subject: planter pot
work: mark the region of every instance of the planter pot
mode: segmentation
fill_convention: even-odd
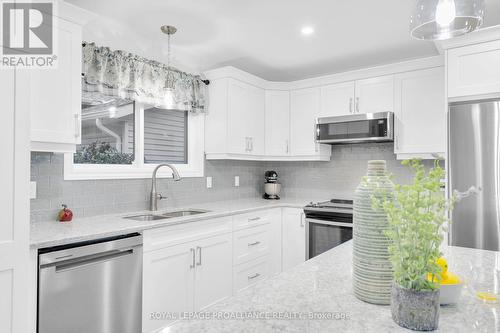
[[[439,289],[432,291],[419,291],[403,288],[397,284],[393,284],[391,292],[391,310],[393,320],[399,325],[406,328],[418,331],[430,331],[438,328],[439,316],[439,308],[440,304],[439,299]]]

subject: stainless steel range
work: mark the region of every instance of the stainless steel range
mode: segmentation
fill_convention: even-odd
[[[353,207],[353,200],[333,199],[325,202],[312,203],[304,207],[306,227],[306,255],[307,259],[312,258],[351,239],[352,239]]]

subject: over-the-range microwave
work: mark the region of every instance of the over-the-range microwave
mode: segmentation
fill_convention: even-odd
[[[345,116],[323,117],[317,118],[316,123],[316,140],[318,143],[335,144],[373,142],[389,142],[394,140],[394,116],[393,112],[381,112],[377,113],[355,114]]]

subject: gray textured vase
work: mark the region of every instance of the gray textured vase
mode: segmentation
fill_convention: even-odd
[[[391,311],[393,320],[399,325],[406,328],[419,331],[430,331],[438,328],[439,318],[439,289],[432,291],[417,291],[403,288],[395,283],[392,288],[391,299]]]
[[[367,173],[356,190],[354,200],[353,225],[353,287],[354,293],[357,298],[369,303],[386,305],[390,304],[392,280],[392,266],[389,260],[388,247],[391,241],[383,234],[389,227],[386,214],[381,210],[372,209],[372,199],[374,195],[380,199],[393,197],[394,191],[394,186],[387,173],[385,160],[373,160],[368,162],[368,169]]]

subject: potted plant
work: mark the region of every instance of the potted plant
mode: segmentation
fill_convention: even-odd
[[[446,174],[436,159],[434,167],[427,171],[419,160],[408,160],[401,163],[411,168],[415,174],[412,185],[395,185],[394,196],[388,199],[380,200],[376,196],[372,196],[372,204],[374,209],[382,209],[387,214],[389,229],[385,232],[392,242],[389,246],[390,261],[393,267],[393,281],[391,293],[391,310],[393,320],[402,327],[422,331],[433,330],[438,327],[439,315],[439,278],[428,279],[429,275],[439,277],[441,269],[436,260],[441,257],[440,246],[443,240],[443,230],[446,219],[446,211],[451,208],[453,199],[447,200],[441,190],[440,181]]]

